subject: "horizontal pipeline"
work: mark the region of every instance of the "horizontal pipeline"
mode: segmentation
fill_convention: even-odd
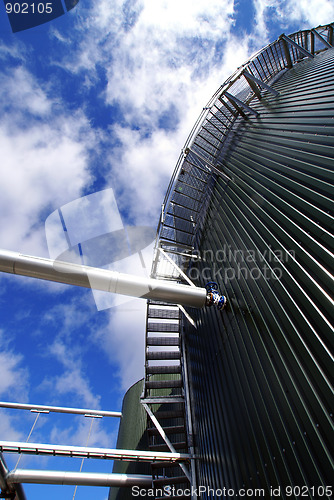
[[[52,412],[72,414],[79,414],[87,416],[104,417],[116,417],[121,418],[123,413],[119,412],[100,410],[84,409],[78,408],[64,407],[50,406],[44,405],[28,404],[8,402],[4,402],[0,401],[0,408],[7,408],[14,409],[27,410],[44,413]]]
[[[147,486],[152,486],[152,476],[146,475],[134,475],[111,473],[92,473],[65,471],[31,470],[18,469],[8,473],[5,478],[7,484],[27,483],[42,484],[68,485],[89,486],[102,486],[107,487],[114,486],[118,487]]]
[[[194,287],[173,282],[124,274],[109,270],[92,267],[44,258],[24,255],[15,252],[0,250],[0,271],[30,277],[89,288],[134,297],[156,300],[198,308],[205,306],[207,299],[207,292],[205,288]]]
[[[8,453],[12,453],[40,455],[58,456],[78,458],[90,458],[112,460],[141,461],[147,462],[158,461],[172,461],[170,462],[186,461],[192,457],[188,454],[165,452],[117,449],[90,447],[69,446],[38,443],[5,441],[0,440],[0,452]]]

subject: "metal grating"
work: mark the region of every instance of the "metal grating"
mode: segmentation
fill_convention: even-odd
[[[177,264],[187,268],[188,260],[175,257],[175,253],[181,253],[180,245],[191,253],[195,237],[199,232],[205,216],[210,190],[213,184],[217,166],[222,160],[234,137],[234,123],[241,118],[248,120],[256,110],[251,103],[260,95],[266,100],[269,92],[255,84],[251,85],[244,75],[245,72],[270,86],[290,68],[303,60],[311,59],[314,55],[326,50],[333,42],[333,23],[310,30],[305,30],[287,36],[283,35],[256,54],[230,77],[217,91],[204,108],[192,130],[178,161],[163,203],[161,219],[158,228],[158,240],[161,247],[169,251],[171,243],[176,243],[173,258]],[[161,256],[157,253],[152,275],[159,275],[159,263]],[[249,108],[238,107],[226,95],[236,98]],[[177,280],[178,276],[171,272],[171,276]],[[160,273],[168,277],[168,273]],[[294,112],[287,109],[287,113]],[[279,119],[284,117],[279,115]],[[220,175],[224,175],[221,170]]]

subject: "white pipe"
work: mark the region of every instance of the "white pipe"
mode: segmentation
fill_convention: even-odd
[[[30,470],[17,469],[8,473],[5,477],[7,484],[24,483],[46,484],[67,485],[94,486],[115,486],[119,487],[144,486],[152,486],[152,476],[146,475],[134,475],[110,473],[90,473],[66,471]]]
[[[119,449],[114,449],[90,447],[55,445],[40,443],[0,441],[0,452],[58,456],[66,456],[76,458],[89,458],[115,460],[140,461],[184,461],[190,458],[190,454],[165,452]]]
[[[145,278],[87,266],[26,255],[6,250],[0,250],[0,271],[7,273],[30,277],[89,288],[135,297],[139,297],[195,307],[204,307],[207,294],[205,288],[192,287],[168,281]]]
[[[52,412],[87,415],[87,416],[106,417],[122,417],[122,412],[117,412],[101,410],[96,410],[76,408],[51,406],[28,404],[5,402],[0,401],[0,408],[6,408],[27,410],[39,412],[46,412],[44,413]]]
[[[37,257],[23,255],[15,252],[0,250],[0,271],[12,274],[16,274],[46,280],[85,287],[129,296],[162,301],[200,308],[206,304],[207,292],[205,288],[192,287],[174,282],[140,277],[92,267]]]

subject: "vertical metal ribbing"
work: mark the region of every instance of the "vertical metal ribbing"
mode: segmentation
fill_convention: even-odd
[[[206,253],[206,260],[193,263],[199,278],[197,285],[205,283],[211,268],[212,277],[226,292],[230,308],[221,313],[208,310],[196,311],[197,330],[187,326],[186,339],[189,356],[191,386],[194,391],[193,407],[196,421],[196,453],[203,457],[198,466],[198,483],[235,488],[263,488],[268,496],[271,487],[304,485],[309,498],[315,497],[310,488],[330,485],[333,463],[330,453],[333,433],[331,372],[333,367],[332,344],[333,335],[331,291],[333,287],[333,238],[334,216],[332,212],[334,173],[334,131],[332,113],[334,106],[334,50],[330,49],[311,59],[304,60],[286,73],[273,87],[280,92],[279,98],[267,94],[264,105],[253,100],[252,105],[260,114],[250,120],[237,119],[233,128],[234,134],[228,150],[219,159],[221,166],[231,179],[228,184],[221,178],[217,178],[199,246],[200,254]]]
[[[271,485],[324,484],[329,469],[328,432],[331,427],[327,406],[329,399],[329,323],[328,319],[330,282],[327,247],[332,227],[326,204],[329,198],[329,175],[328,160],[333,143],[328,103],[332,97],[332,75],[328,72],[331,58],[329,44],[330,26],[316,28],[317,36],[310,30],[281,37],[243,66],[258,87],[252,88],[239,70],[220,87],[203,111],[188,140],[175,170],[164,204],[164,216],[158,228],[158,235],[166,252],[170,251],[180,267],[189,265],[202,286],[212,278],[228,294],[229,308],[222,313],[204,310],[190,313],[198,329],[193,330],[193,322],[185,322],[190,386],[196,430],[198,483],[218,488],[229,485],[233,488],[264,486],[268,493]],[[194,246],[206,258],[195,260],[190,257]],[[163,268],[161,260],[156,259],[153,270],[159,275]],[[190,258],[178,260],[182,252]],[[228,98],[238,106],[235,110]],[[312,56],[326,50],[327,54]]]

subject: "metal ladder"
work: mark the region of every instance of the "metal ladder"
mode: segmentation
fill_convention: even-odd
[[[174,451],[182,453],[189,453],[186,405],[181,344],[182,340],[180,331],[181,321],[179,306],[150,300],[147,304],[145,363],[145,378],[142,402],[148,413],[148,427],[149,451]],[[181,494],[185,489],[190,487],[190,477],[189,464],[177,464],[172,461],[161,462],[151,462],[152,474],[152,484],[158,498],[181,499],[190,497]]]

